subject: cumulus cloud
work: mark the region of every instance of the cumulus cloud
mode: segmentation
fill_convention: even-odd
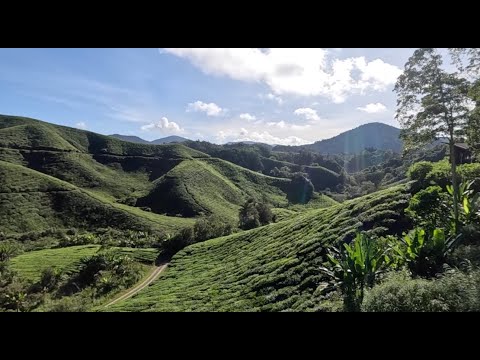
[[[265,143],[269,144],[288,145],[301,145],[310,143],[312,142],[295,136],[290,136],[282,138],[273,135],[266,131],[249,131],[242,127],[239,131],[227,130],[222,130],[217,133],[217,140],[220,142],[228,142],[251,141]]]
[[[286,127],[288,125],[284,122],[286,121],[281,121],[277,122],[267,122],[267,124],[266,125],[270,127],[275,127],[282,128],[282,129]]]
[[[283,121],[273,122],[267,122],[266,124],[268,127],[280,129],[303,130],[310,128],[311,126],[310,124],[300,125],[286,123],[286,122],[282,120]]]
[[[251,121],[257,120],[255,116],[248,113],[243,113],[239,115],[240,118],[244,120]]]
[[[184,132],[184,129],[179,126],[176,122],[170,121],[166,117],[162,117],[158,122],[154,122],[141,126],[141,130],[146,131],[158,130],[165,133],[180,133]]]
[[[204,112],[209,116],[218,116],[220,115],[225,111],[215,103],[205,103],[201,101],[196,101],[193,103],[189,103],[187,107],[187,112]]]
[[[269,94],[259,94],[259,97],[262,99],[266,99],[277,102],[278,105],[282,105],[283,104],[283,100],[282,98],[271,93],[267,93]]]
[[[309,108],[299,108],[294,111],[295,116],[296,115],[299,116],[303,116],[308,120],[311,122],[316,122],[320,120],[320,118],[316,110]]]
[[[368,113],[379,113],[383,112],[387,110],[386,106],[381,103],[370,103],[362,107],[357,107],[358,110]]]
[[[343,59],[333,58],[333,52],[321,48],[295,49],[280,48],[263,50],[252,48],[170,48],[163,51],[188,60],[195,66],[207,74],[221,76],[227,76],[235,80],[265,83],[273,91],[272,98],[284,94],[291,94],[305,96],[323,96],[338,104],[344,102],[349,95],[355,93],[364,93],[369,90],[384,91],[396,81],[402,70],[395,65],[389,64],[380,59],[369,61],[364,57],[355,57]],[[358,72],[358,76],[353,75]]]
[[[87,127],[86,123],[82,121],[81,122],[77,122],[75,125],[77,128],[82,129],[86,129]]]

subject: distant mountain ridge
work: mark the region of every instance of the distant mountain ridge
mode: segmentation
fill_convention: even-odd
[[[356,154],[360,153],[366,148],[374,148],[382,150],[391,150],[398,153],[402,151],[402,142],[400,138],[400,129],[380,122],[374,122],[365,124],[353,129],[349,130],[331,138],[318,141],[314,143],[300,146],[276,146],[273,150],[280,151],[299,151],[301,148],[325,154],[338,154],[342,153],[349,154]]]
[[[113,135],[108,135],[110,136],[120,140],[136,143],[145,144],[154,144],[154,145],[170,143],[179,143],[187,141],[189,141],[189,139],[179,136],[175,136],[175,135],[157,139],[152,141],[148,141],[141,138],[137,136],[133,136],[117,134],[111,134]]]

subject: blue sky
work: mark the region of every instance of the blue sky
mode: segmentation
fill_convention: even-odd
[[[399,126],[394,117],[396,99],[392,90],[396,79],[414,49],[159,49],[0,49],[0,113],[30,117],[58,124],[85,129],[104,134],[116,133],[139,136],[148,140],[174,135],[220,143],[243,140],[292,145],[308,143],[327,138],[365,123],[377,121]]]

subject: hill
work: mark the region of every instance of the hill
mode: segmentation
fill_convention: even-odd
[[[144,144],[151,144],[156,145],[172,143],[181,143],[187,141],[191,141],[188,139],[183,137],[177,136],[174,135],[150,141],[148,141],[136,136],[122,135],[118,134],[113,134],[108,136],[121,140],[129,142]]]
[[[321,304],[321,292],[324,280],[318,268],[325,260],[324,245],[352,238],[354,229],[360,228],[377,234],[398,233],[404,229],[403,213],[409,198],[406,185],[402,185],[326,208],[306,211],[292,217],[288,220],[240,233],[199,243],[188,247],[175,255],[165,274],[135,297],[113,305],[108,311],[310,311],[318,309]]]
[[[189,139],[179,136],[172,135],[174,136],[170,136],[154,140],[149,143],[153,144],[157,144],[176,143],[181,143],[187,141],[189,141]]]
[[[0,168],[5,192],[2,196],[3,207],[0,211],[0,225],[9,232],[41,231],[52,227],[90,229],[110,226],[123,229],[175,231],[192,223],[193,219],[184,218],[217,213],[231,219],[237,219],[239,206],[249,197],[264,199],[274,205],[286,204],[289,180],[269,177],[237,166],[220,159],[215,159],[204,153],[180,144],[153,145],[128,142],[87,131],[51,124],[34,119],[0,115]]]
[[[117,134],[111,134],[113,135],[108,135],[110,136],[120,140],[136,143],[145,144],[149,144],[150,142],[141,138],[137,136],[133,136]]]
[[[139,206],[148,206],[155,212],[173,215],[177,213],[187,216],[194,216],[202,214],[217,214],[235,221],[238,217],[238,211],[240,207],[250,196],[259,200],[266,199],[270,203],[277,206],[287,204],[285,191],[290,181],[286,179],[281,179],[263,175],[243,168],[219,159],[211,159],[194,159],[184,161],[155,182],[155,188],[146,196],[138,200]]]
[[[358,127],[340,134],[334,137],[316,142],[312,144],[300,146],[275,146],[273,150],[280,151],[299,151],[303,148],[323,154],[356,154],[360,153],[366,148],[374,148],[382,150],[391,150],[395,152],[401,152],[402,147],[402,143],[399,137],[400,133],[400,129],[394,127],[383,123],[375,122],[362,125]]]

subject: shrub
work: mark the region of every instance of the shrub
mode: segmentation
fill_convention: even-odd
[[[411,279],[406,272],[394,273],[381,284],[374,287],[366,293],[364,302],[362,306],[362,310],[368,312],[448,312],[471,311],[480,311],[480,274],[478,271],[468,274],[457,271],[446,274],[441,278],[432,280],[418,279]]]
[[[439,186],[431,186],[422,190],[413,195],[409,202],[409,207],[404,211],[408,215],[420,226],[424,226],[431,229],[444,225],[445,221],[448,217],[449,209],[444,206],[443,205],[446,200],[447,194],[443,192],[442,188]]]
[[[364,294],[364,288],[373,286],[377,275],[386,267],[386,249],[383,244],[372,239],[364,233],[357,233],[356,237],[352,246],[348,244],[343,243],[344,249],[341,251],[335,247],[329,248],[327,256],[332,268],[322,267],[319,269],[334,281],[334,286],[340,288],[343,294],[345,311],[360,311],[361,306]]]
[[[431,172],[433,168],[433,164],[430,162],[425,161],[422,161],[415,163],[408,169],[407,174],[408,178],[412,180],[417,180],[422,188],[425,184],[425,180],[427,176],[427,174]]]
[[[261,225],[265,225],[273,221],[273,214],[270,208],[267,204],[261,202],[257,202],[252,198],[247,200],[240,210],[239,215],[240,228],[247,230],[255,228]]]
[[[287,191],[287,198],[289,202],[294,203],[306,204],[310,200],[312,196],[314,191],[314,187],[311,181],[304,176],[304,175],[300,173],[295,173],[291,179],[291,183],[290,184]]]

